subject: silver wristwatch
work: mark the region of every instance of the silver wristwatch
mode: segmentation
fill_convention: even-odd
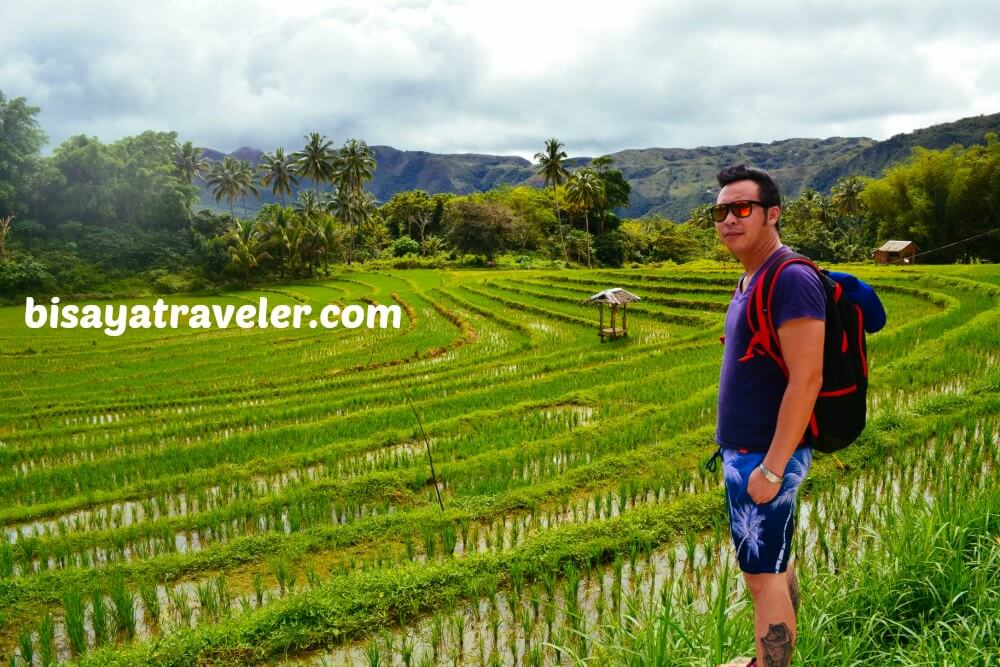
[[[781,483],[783,480],[783,476],[777,475],[768,469],[761,463],[758,468],[768,481],[772,483]]]

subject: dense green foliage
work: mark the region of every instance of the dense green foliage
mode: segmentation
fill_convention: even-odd
[[[0,218],[23,213],[26,206],[25,193],[33,188],[40,168],[39,151],[46,139],[35,118],[40,109],[28,105],[24,97],[8,100],[0,90]]]
[[[880,222],[879,236],[912,240],[924,249],[941,248],[932,261],[940,262],[979,257],[1000,261],[1000,136],[989,134],[986,146],[976,146],[966,149],[954,147],[938,151],[917,148],[909,161],[889,169],[882,178],[870,182],[861,194],[861,200]],[[951,245],[975,236],[980,236],[974,244]]]
[[[5,131],[0,142],[0,297],[83,293],[142,294],[202,289],[330,274],[334,266],[370,261],[399,267],[483,264],[621,266],[639,263],[727,259],[704,203],[693,207],[683,225],[657,214],[631,220],[619,218],[633,199],[643,200],[643,181],[625,178],[632,168],[604,155],[574,170],[561,142],[550,138],[538,155],[537,177],[543,187],[502,185],[486,192],[460,195],[403,190],[380,204],[367,189],[377,169],[373,151],[361,140],[349,139],[338,149],[319,132],[306,135],[303,148],[288,155],[283,147],[262,156],[259,165],[227,155],[214,162],[172,132],[147,132],[108,144],[80,134],[65,141],[47,158],[38,153],[45,138],[35,119],[38,111],[23,98],[8,100],[0,92],[0,120]],[[932,262],[1000,259],[1000,234],[986,235],[967,243],[963,240],[989,232],[1000,207],[1000,142],[993,138],[984,146],[917,149],[910,160],[889,169],[882,178],[842,177],[827,196],[809,188],[786,200],[781,228],[785,243],[820,261],[867,261],[881,242],[891,238],[915,241],[925,251],[956,244],[925,258]],[[203,183],[224,213],[192,210]],[[261,206],[255,202],[263,192],[280,202]]]

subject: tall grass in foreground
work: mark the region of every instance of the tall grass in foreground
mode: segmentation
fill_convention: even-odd
[[[794,665],[1000,665],[1000,488],[988,473],[977,486],[956,478],[944,479],[933,502],[904,503],[897,512],[881,512],[871,529],[881,534],[877,547],[866,550],[864,558],[835,571],[806,564],[798,570],[802,600]],[[629,613],[595,629],[589,639],[595,647],[586,664],[640,667],[667,665],[713,665],[736,654],[752,655],[752,607],[748,596],[727,595],[737,574],[721,571],[713,586],[715,594],[707,609],[697,609],[666,589],[655,603],[629,605]]]

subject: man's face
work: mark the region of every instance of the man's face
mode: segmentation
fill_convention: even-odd
[[[767,227],[773,227],[777,220],[777,208],[766,209],[755,203],[749,216],[745,218],[737,218],[731,209],[723,221],[715,223],[718,235],[730,252],[739,257],[771,242],[771,230]],[[721,189],[717,197],[717,204],[726,204],[738,201],[760,201],[759,185],[751,180],[742,180],[728,184]],[[766,215],[771,212],[771,221]]]

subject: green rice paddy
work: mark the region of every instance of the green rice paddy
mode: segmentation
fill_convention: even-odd
[[[2,664],[169,665],[216,664],[391,665],[714,664],[751,646],[749,614],[726,530],[721,479],[700,467],[712,452],[723,317],[739,272],[721,265],[638,270],[350,272],[341,277],[210,296],[171,296],[173,303],[244,304],[265,295],[272,304],[398,303],[406,314],[401,329],[130,330],[116,338],[97,331],[25,328],[23,307],[0,308],[0,626]],[[988,266],[848,268],[877,287],[889,315],[886,329],[869,338],[871,421],[860,442],[835,457],[819,456],[803,488],[795,553],[804,584],[798,664],[996,664],[998,577],[997,477],[1000,333],[1000,268]],[[644,299],[629,310],[629,337],[602,344],[597,337],[597,312],[578,301],[615,285]],[[925,578],[915,575],[919,563],[938,563]],[[439,486],[435,490],[426,453],[429,444]]]

